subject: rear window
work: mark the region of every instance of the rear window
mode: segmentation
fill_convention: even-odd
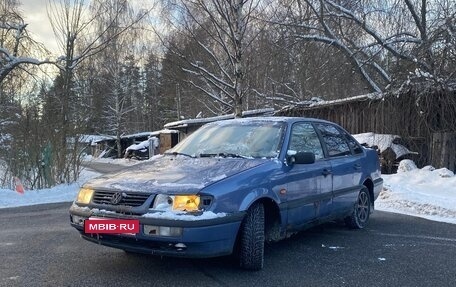
[[[351,154],[350,148],[346,140],[345,135],[340,132],[336,127],[328,124],[322,124],[318,123],[316,126],[318,130],[319,130],[321,134],[329,156],[332,157],[342,156]]]

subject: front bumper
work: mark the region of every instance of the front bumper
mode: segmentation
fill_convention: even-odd
[[[208,257],[213,257],[231,254],[234,246],[239,228],[245,213],[241,212],[211,219],[199,220],[182,220],[151,218],[141,216],[112,213],[95,212],[87,208],[81,208],[74,204],[70,209],[70,215],[71,225],[80,232],[83,239],[99,244],[132,252],[177,257],[203,258]],[[136,219],[140,221],[140,233],[133,235],[92,234],[85,233],[83,225],[73,222],[75,217],[86,219],[93,216],[114,219]],[[171,227],[177,227],[182,228],[182,232],[180,236],[167,236],[149,235],[144,233],[144,225]]]

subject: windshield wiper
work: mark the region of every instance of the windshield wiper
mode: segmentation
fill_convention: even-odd
[[[203,158],[204,157],[214,157],[219,155],[215,153],[202,153],[198,155],[200,156],[199,157]]]
[[[215,157],[217,156],[225,158],[229,157],[236,158],[248,158],[246,157],[238,154],[230,153],[225,153],[221,152],[223,153],[203,153],[198,156],[201,157]]]
[[[176,152],[168,152],[164,154],[167,155],[173,155],[175,156],[180,155],[188,157],[195,158],[195,156],[184,153]]]
[[[239,154],[229,153],[220,153],[219,156],[225,157],[240,158],[246,158],[248,157]]]

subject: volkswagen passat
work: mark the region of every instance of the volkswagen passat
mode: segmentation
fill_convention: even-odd
[[[95,243],[134,252],[165,256],[196,257],[214,257],[234,253],[238,255],[241,267],[254,270],[263,268],[265,241],[276,241],[316,224],[339,218],[344,219],[349,227],[359,229],[365,227],[374,208],[374,202],[382,187],[378,157],[376,151],[362,147],[350,134],[334,123],[314,119],[300,118],[272,117],[228,120],[205,125],[163,155],[115,174],[106,175],[90,181],[84,185],[70,209],[71,223],[81,234],[82,238]]]

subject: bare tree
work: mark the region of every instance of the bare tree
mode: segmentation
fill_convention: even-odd
[[[35,124],[39,121],[38,112],[39,102],[33,93],[37,90],[36,80],[37,67],[49,61],[37,60],[46,54],[44,47],[32,39],[27,30],[27,25],[24,21],[19,9],[20,3],[14,0],[2,0],[0,4],[0,164],[4,165],[6,172],[1,176],[0,185],[10,183],[12,177],[20,177],[28,184],[33,185],[38,175],[37,171],[39,164],[37,157],[41,152],[37,129]]]
[[[129,30],[146,17],[150,10],[142,10],[123,26],[118,25],[119,19],[128,5],[128,0],[100,1],[102,0],[93,1],[89,10],[85,0],[49,0],[48,13],[54,33],[58,40],[60,48],[63,54],[57,64],[63,79],[63,85],[59,99],[61,106],[61,126],[58,130],[59,138],[57,157],[57,164],[61,173],[61,180],[66,182],[77,179],[79,171],[79,154],[73,151],[72,156],[68,157],[66,150],[68,138],[77,134],[74,118],[70,109],[72,105],[77,103],[74,86],[75,76],[75,70],[79,64],[95,56],[107,48],[112,41]],[[101,30],[98,19],[109,19],[109,23],[103,23]]]
[[[1,83],[12,70],[20,66],[29,64],[34,65],[48,64],[53,62],[48,60],[42,61],[35,58],[31,58],[27,56],[20,56],[20,48],[24,42],[24,38],[28,37],[26,30],[27,24],[21,23],[0,23],[0,28],[8,32],[6,33],[12,33],[12,37],[14,38],[14,46],[12,51],[5,47],[0,47],[0,81]]]
[[[438,86],[446,83],[455,76],[449,65],[454,59],[449,61],[443,54],[454,53],[454,28],[456,8],[450,1],[430,1],[424,0],[416,1],[408,0],[400,1],[362,2],[323,0],[293,0],[282,3],[286,12],[280,15],[275,12],[275,19],[271,21],[278,25],[290,27],[290,37],[304,41],[317,42],[337,48],[350,60],[371,90],[379,92],[384,90],[398,78],[402,81],[412,72],[418,76],[432,81]]]
[[[0,84],[14,69],[28,65],[40,65],[49,63],[53,63],[48,60],[39,60],[35,55],[46,50],[40,45],[34,41],[29,35],[27,31],[27,25],[17,10],[18,2],[13,0],[2,0],[0,4]]]
[[[127,89],[131,87],[127,82],[130,75],[127,74],[127,64],[122,63],[121,61],[125,60],[123,51],[121,50],[126,46],[118,45],[115,52],[110,54],[119,57],[117,61],[112,61],[106,64],[105,71],[107,72],[105,80],[110,85],[107,89],[107,97],[105,98],[108,102],[108,109],[103,113],[107,121],[107,132],[115,135],[117,151],[117,157],[122,157],[122,152],[121,137],[125,131],[131,130],[128,124],[127,118],[137,109],[132,102],[132,94],[134,91]]]
[[[255,37],[255,35],[248,34],[254,20],[253,15],[259,8],[261,1],[257,0],[197,0],[193,1],[181,0],[176,2],[177,11],[181,13],[177,22],[179,35],[187,39],[187,45],[184,49],[176,45],[168,46],[171,50],[185,60],[187,64],[183,69],[189,74],[187,82],[217,104],[211,107],[219,113],[223,113],[229,110],[234,113],[236,117],[241,117],[248,88],[245,81],[246,65],[245,52]],[[187,49],[190,45],[194,45],[191,51]]]
[[[111,1],[103,1],[102,5],[106,7],[106,10],[111,12],[104,15],[104,17],[97,19],[98,26],[100,30],[106,30],[104,37],[112,39],[96,61],[99,71],[102,75],[100,80],[104,83],[98,83],[105,87],[104,98],[106,105],[102,116],[106,125],[106,132],[114,135],[116,140],[117,157],[122,157],[122,153],[121,136],[126,132],[135,130],[137,123],[134,119],[135,114],[141,114],[140,107],[144,104],[139,96],[140,84],[139,68],[137,62],[140,54],[139,49],[142,29],[134,29],[130,30],[126,33],[119,34],[123,27],[134,21],[134,11],[128,2],[113,0]],[[142,25],[136,25],[136,28],[142,28]]]

